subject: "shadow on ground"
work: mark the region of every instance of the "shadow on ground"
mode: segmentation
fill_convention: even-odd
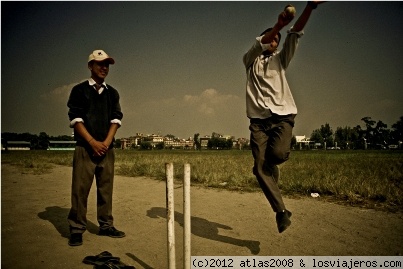
[[[248,248],[252,254],[257,255],[260,251],[260,242],[251,240],[244,240],[222,235],[219,234],[219,229],[232,230],[229,226],[218,223],[212,222],[202,218],[191,216],[191,233],[197,236],[208,239],[225,243]],[[159,217],[166,218],[166,208],[158,207],[154,207],[147,211],[147,216],[151,218],[157,218]],[[184,223],[184,218],[182,213],[175,211],[174,216],[176,222],[183,227]]]
[[[139,264],[145,269],[152,269],[154,268],[150,266],[146,263],[134,255],[135,254],[130,253],[126,253],[126,255],[135,261]]]
[[[52,206],[50,207],[46,207],[45,211],[38,213],[38,217],[44,220],[46,220],[52,223],[53,225],[61,235],[62,237],[69,238],[70,234],[69,227],[67,220],[67,217],[69,213],[70,209],[68,208],[64,208],[57,206]],[[89,221],[87,223],[87,231],[93,234],[97,234],[99,229],[98,226],[93,223]]]

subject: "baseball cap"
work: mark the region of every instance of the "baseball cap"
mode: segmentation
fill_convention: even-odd
[[[110,57],[102,50],[95,50],[89,55],[88,62],[93,61],[104,61],[106,60],[110,62],[110,64],[114,64],[115,63],[114,59]]]

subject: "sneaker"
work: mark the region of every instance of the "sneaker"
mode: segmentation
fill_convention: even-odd
[[[72,233],[70,236],[70,238],[68,244],[71,246],[78,246],[82,245],[83,241],[82,240],[82,233]]]
[[[292,214],[290,211],[286,210],[282,211],[284,212],[277,212],[276,215],[276,220],[279,233],[281,233],[285,231],[291,224],[290,218]]]
[[[114,238],[120,238],[125,237],[125,233],[116,229],[115,227],[110,227],[106,229],[100,229],[98,235],[103,236],[108,236]]]

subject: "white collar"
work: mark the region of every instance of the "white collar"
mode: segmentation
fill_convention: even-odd
[[[100,95],[103,91],[105,87],[107,90],[107,86],[105,82],[105,80],[101,85],[103,86],[98,92]],[[95,86],[93,85],[98,84],[91,78],[89,78],[88,81],[90,86]],[[96,91],[95,87],[94,88]]]

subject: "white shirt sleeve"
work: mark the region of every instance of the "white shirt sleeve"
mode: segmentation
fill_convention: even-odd
[[[70,123],[70,127],[73,128],[76,123],[79,122],[83,122],[85,121],[81,118],[77,118],[73,119]],[[110,123],[115,123],[119,125],[120,128],[121,125],[121,120],[116,119],[112,119]]]
[[[79,122],[83,122],[85,121],[81,118],[77,118],[73,119],[70,123],[70,128],[73,128],[76,123]]]

